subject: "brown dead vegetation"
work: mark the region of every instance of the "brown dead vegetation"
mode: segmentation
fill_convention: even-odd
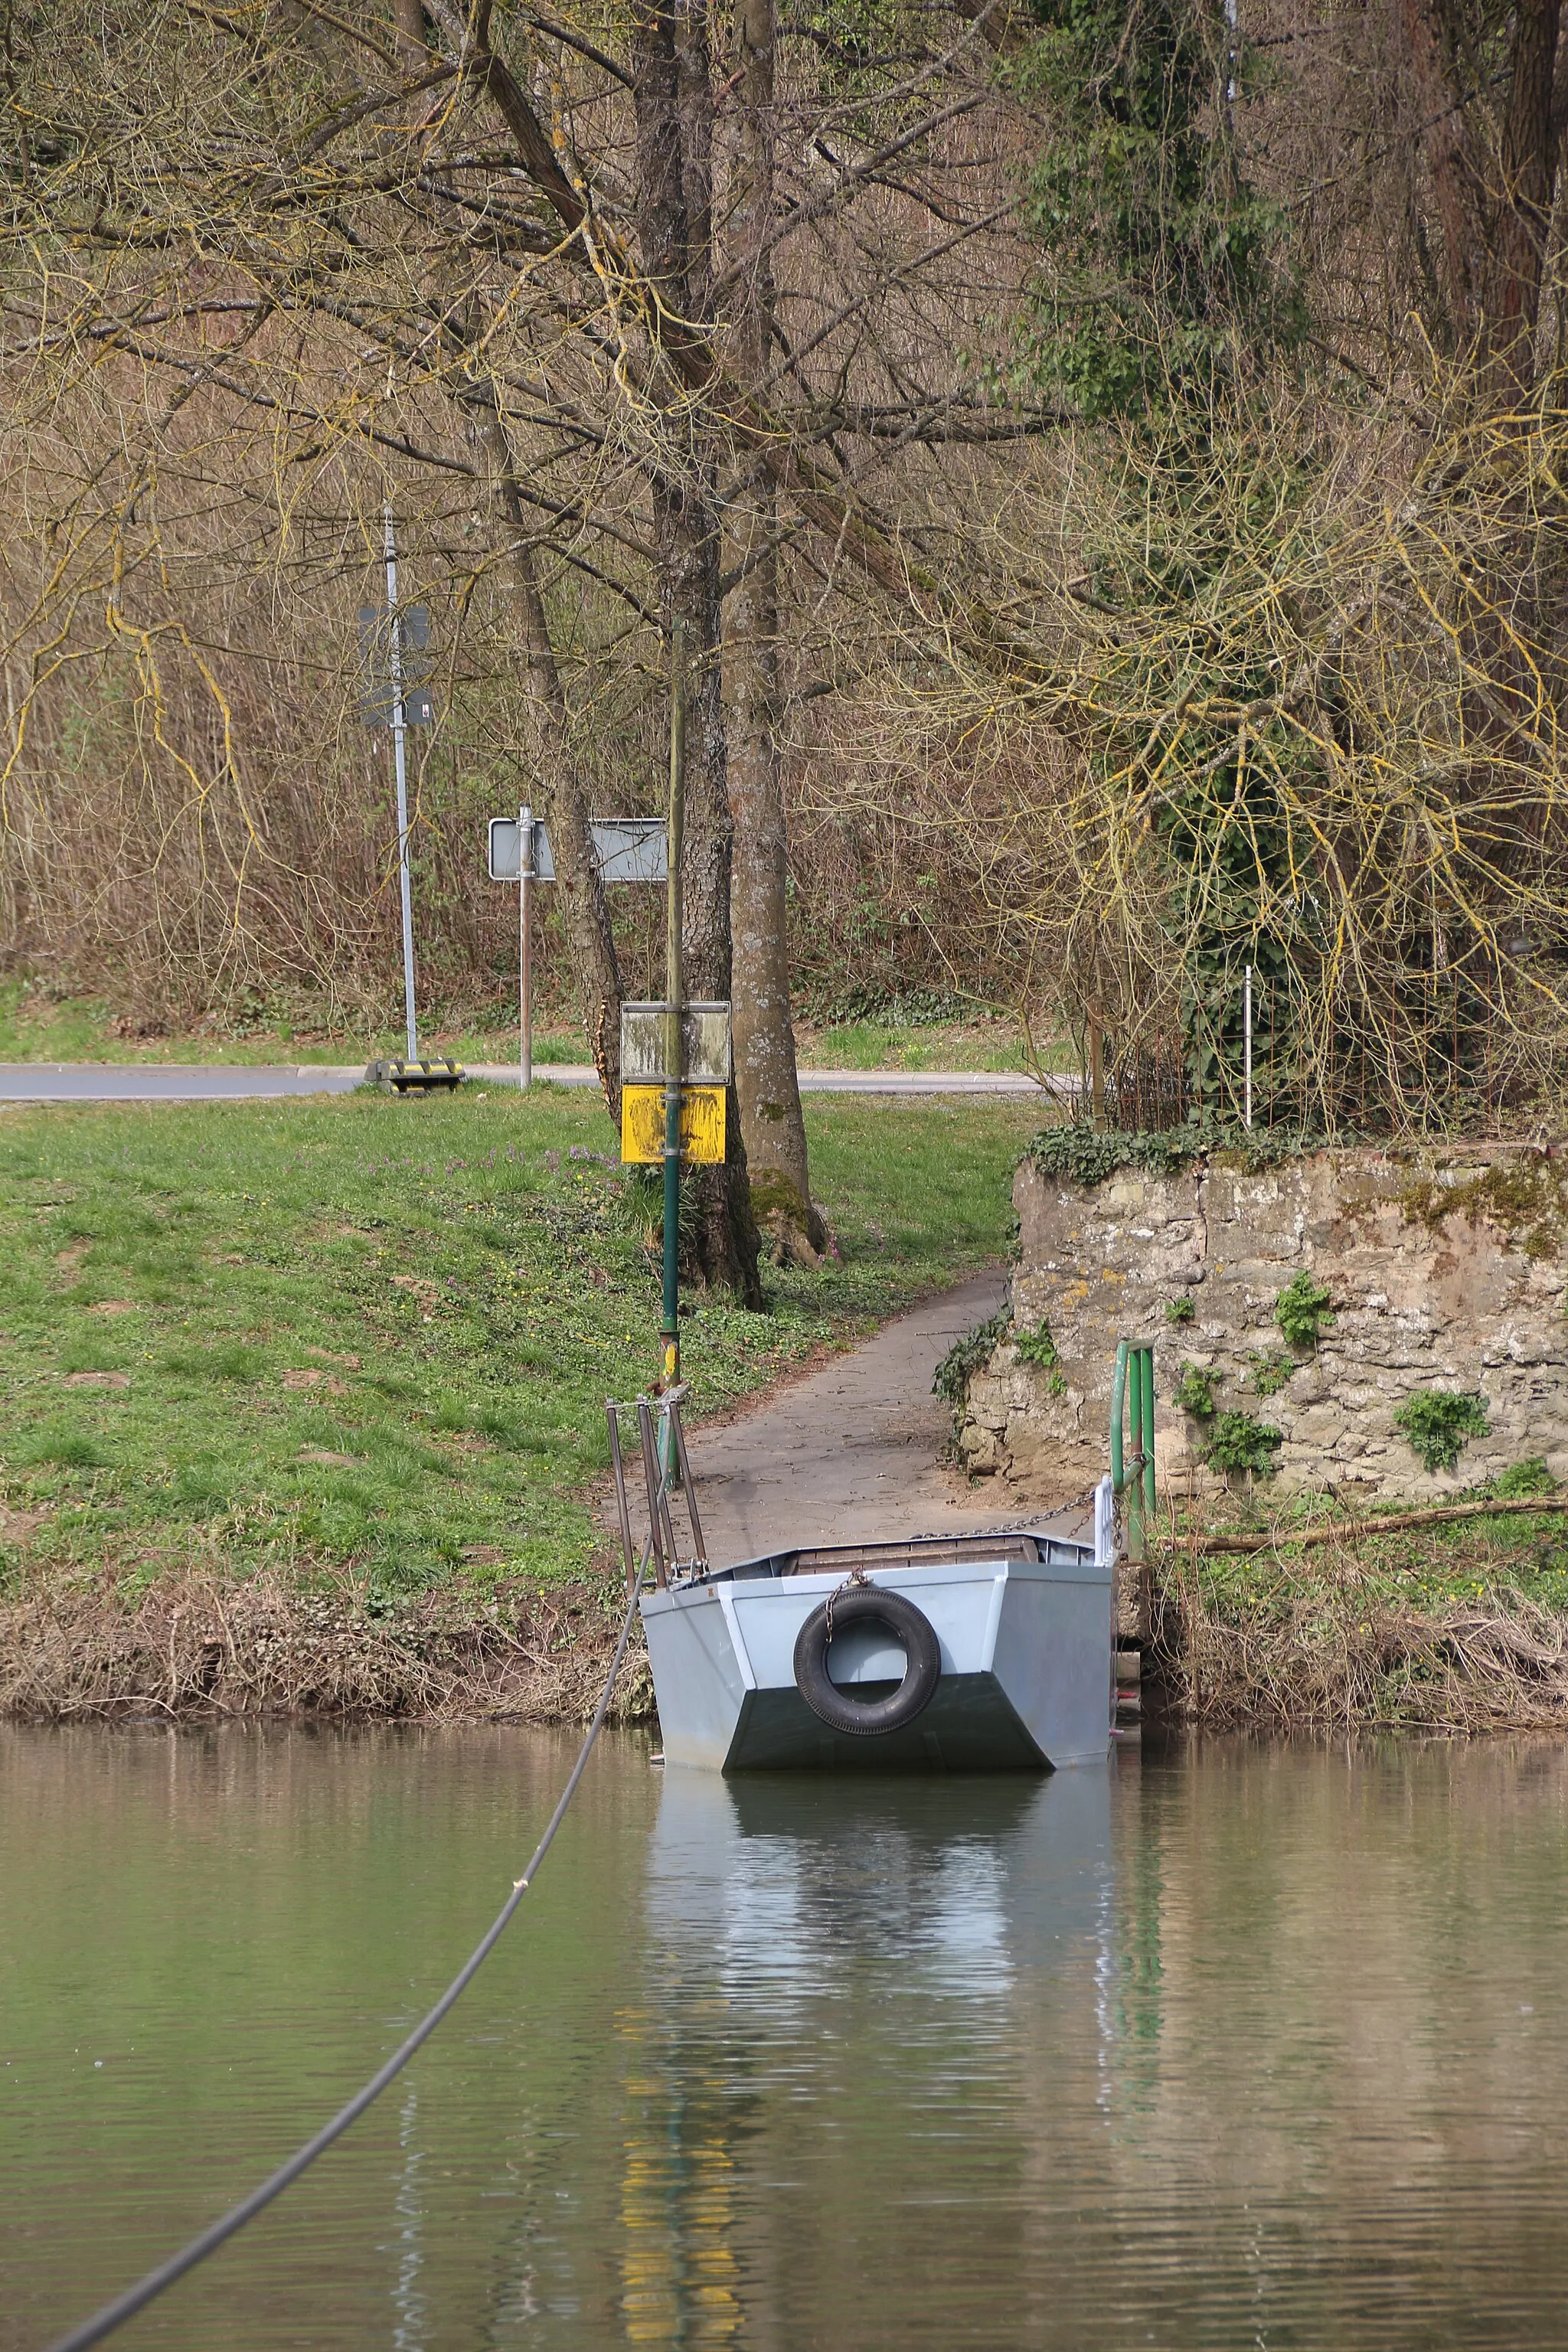
[[[266,1574],[237,1583],[195,1572],[164,1579],[132,1597],[109,1580],[88,1584],[67,1577],[30,1580],[25,1591],[0,1601],[0,1717],[36,1721],[133,1718],[200,1719],[308,1715],[353,1719],[583,1721],[593,1713],[615,1648],[616,1630],[601,1589],[583,1583],[543,1593],[512,1585],[434,1591],[387,1612],[373,1613],[361,1590],[298,1591]],[[626,1724],[652,1714],[651,1685],[644,1656],[635,1651],[621,1676],[609,1719]]]
[[[1471,1602],[1454,1597],[1425,1607],[1378,1593],[1355,1558],[1342,1556],[1320,1580],[1277,1595],[1254,1612],[1216,1604],[1184,1559],[1168,1563],[1159,1575],[1148,1673],[1172,1712],[1207,1729],[1407,1728],[1457,1733],[1568,1728],[1568,1620],[1508,1584],[1496,1584]]]

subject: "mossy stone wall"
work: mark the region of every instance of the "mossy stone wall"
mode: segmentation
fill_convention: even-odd
[[[1077,1496],[1105,1465],[1114,1346],[1121,1337],[1155,1345],[1157,1474],[1163,1492],[1194,1495],[1226,1483],[1203,1458],[1213,1423],[1172,1403],[1173,1391],[1212,1398],[1215,1414],[1245,1412],[1281,1433],[1275,1478],[1279,1489],[1332,1487],[1355,1499],[1438,1498],[1534,1456],[1568,1479],[1568,1160],[1554,1148],[1502,1146],[1325,1149],[1258,1170],[1223,1151],[1168,1175],[1125,1167],[1088,1186],[1023,1162],[1014,1183],[1022,1244],[1013,1287],[1013,1333],[973,1378],[959,1445],[970,1469],[1017,1480],[1043,1502]],[[1394,1417],[1415,1392],[1479,1392],[1490,1432],[1467,1440],[1453,1471],[1428,1472]],[[1314,1344],[1287,1341],[1275,1318],[1280,1293],[1305,1271],[1329,1292],[1332,1310]],[[1020,1354],[1016,1339],[1047,1325],[1058,1361],[1049,1373]]]

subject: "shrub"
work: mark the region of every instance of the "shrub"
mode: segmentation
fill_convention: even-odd
[[[1461,1446],[1472,1436],[1486,1436],[1490,1431],[1484,1398],[1479,1393],[1427,1391],[1413,1393],[1394,1415],[1394,1424],[1403,1431],[1428,1475],[1456,1469]]]
[[[1270,1475],[1275,1468],[1275,1455],[1284,1441],[1283,1433],[1242,1411],[1227,1411],[1215,1417],[1204,1454],[1209,1465],[1225,1473],[1246,1471],[1260,1476]]]
[[[1275,1320],[1287,1340],[1294,1347],[1316,1346],[1321,1331],[1331,1327],[1335,1318],[1331,1311],[1331,1294],[1304,1268],[1278,1297]]]
[[[1212,1391],[1213,1373],[1184,1360],[1182,1365],[1180,1377],[1173,1392],[1173,1402],[1184,1412],[1198,1419],[1205,1420],[1213,1417],[1216,1410]]]
[[[1258,1394],[1261,1397],[1268,1397],[1284,1387],[1298,1368],[1295,1360],[1285,1349],[1270,1349],[1260,1353],[1253,1350],[1248,1358],[1253,1367],[1253,1382]]]
[[[1194,1322],[1195,1316],[1194,1303],[1189,1294],[1183,1295],[1165,1303],[1164,1311],[1167,1321],[1173,1326],[1187,1326]]]
[[[1508,1499],[1535,1496],[1554,1491],[1557,1482],[1550,1474],[1543,1457],[1531,1457],[1509,1466],[1491,1484],[1491,1491],[1500,1498]]]

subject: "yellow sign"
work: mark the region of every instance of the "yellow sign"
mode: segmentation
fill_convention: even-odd
[[[721,1086],[686,1086],[682,1089],[680,1111],[681,1158],[688,1162],[722,1164],[726,1155],[726,1089]],[[661,1086],[625,1086],[622,1096],[622,1156],[624,1163],[656,1163],[664,1161],[666,1123],[665,1091]]]

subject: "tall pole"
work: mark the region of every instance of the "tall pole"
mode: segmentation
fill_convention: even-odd
[[[1253,967],[1249,963],[1244,967],[1244,989],[1243,1015],[1244,1035],[1244,1124],[1249,1131],[1253,1125]]]
[[[406,782],[405,724],[394,515],[389,499],[384,503],[384,549],[386,573],[393,702],[392,720],[397,804],[403,955],[405,1005],[406,1059],[412,1063],[418,1059],[416,1031]]]
[[[678,617],[672,624],[671,656],[669,787],[668,838],[665,1114],[662,1323],[663,1381],[668,1390],[679,1380],[679,1260],[683,899],[681,879],[687,686],[683,625]],[[670,1485],[677,1483],[678,1470],[672,1421],[667,1415],[665,1430]]]
[[[533,876],[532,850],[533,841],[531,808],[526,805],[519,810],[520,874],[520,1077],[522,1089],[531,1087],[531,893]]]

